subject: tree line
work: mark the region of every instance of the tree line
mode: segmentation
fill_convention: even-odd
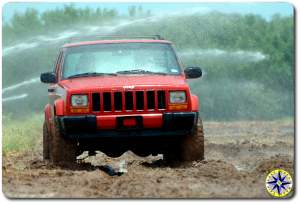
[[[5,22],[2,27],[2,30],[4,38],[3,44],[7,45],[16,41],[21,38],[23,39],[29,37],[33,34],[35,35],[40,34],[58,31],[63,29],[72,28],[77,25],[88,24],[95,24],[99,25],[104,24],[113,20],[120,19],[131,19],[136,18],[147,17],[152,15],[150,10],[144,10],[142,6],[129,6],[127,14],[120,15],[116,9],[104,8],[99,7],[94,9],[88,7],[84,8],[76,8],[74,4],[69,4],[61,8],[57,8],[53,10],[49,10],[39,14],[38,10],[30,8],[23,13],[15,13],[9,22]]]

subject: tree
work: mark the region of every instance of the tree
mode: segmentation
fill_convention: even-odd
[[[128,8],[129,16],[131,17],[135,17],[136,15],[136,6],[131,6]]]
[[[40,32],[42,28],[42,24],[39,18],[39,14],[38,14],[37,10],[33,9],[27,9],[24,14],[15,13],[11,21],[12,29],[13,27],[13,32],[17,33],[21,33],[26,36],[30,33],[35,32]]]

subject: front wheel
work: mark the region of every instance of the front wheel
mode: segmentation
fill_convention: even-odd
[[[202,120],[199,118],[198,124],[196,128],[194,130],[192,134],[184,137],[181,143],[181,160],[184,161],[192,161],[203,160],[204,158],[204,136]]]
[[[44,122],[43,127],[43,159],[45,160],[49,160],[50,158],[49,147],[50,149],[49,145],[51,144],[49,144],[50,140],[49,142],[49,137],[50,137],[48,128],[46,122]]]
[[[199,117],[199,120],[197,126],[190,135],[187,135],[178,141],[179,142],[171,145],[173,146],[169,148],[164,154],[164,159],[168,162],[184,162],[199,161],[204,159],[204,137],[202,120]]]
[[[68,164],[73,163],[76,161],[76,157],[77,143],[74,141],[69,140],[63,137],[59,127],[59,122],[56,118],[54,121],[54,126],[52,130],[51,137],[51,143],[50,156],[52,163],[59,165],[62,164]]]

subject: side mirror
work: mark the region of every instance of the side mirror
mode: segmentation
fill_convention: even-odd
[[[51,72],[45,72],[47,73],[42,73],[40,76],[40,78],[41,82],[46,83],[55,83],[57,82],[55,73]]]
[[[187,67],[184,71],[186,78],[189,79],[198,78],[202,76],[202,71],[200,67]]]

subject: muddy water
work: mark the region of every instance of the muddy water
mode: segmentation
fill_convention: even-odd
[[[234,198],[270,198],[264,187],[264,181],[267,173],[274,168],[282,168],[288,171],[293,175],[294,127],[292,122],[259,122],[204,122],[206,153],[206,159],[203,161],[170,166],[164,163],[161,155],[154,157],[140,158],[129,152],[118,158],[112,159],[100,153],[95,156],[86,158],[82,155],[83,159],[74,166],[62,168],[53,166],[42,161],[41,148],[37,149],[36,152],[12,153],[4,156],[3,167],[3,190],[6,196],[13,197],[68,197],[91,198],[209,198],[223,198],[227,197]],[[104,164],[118,170],[120,163],[124,164],[125,160],[127,173],[120,176],[110,176],[101,168]]]

